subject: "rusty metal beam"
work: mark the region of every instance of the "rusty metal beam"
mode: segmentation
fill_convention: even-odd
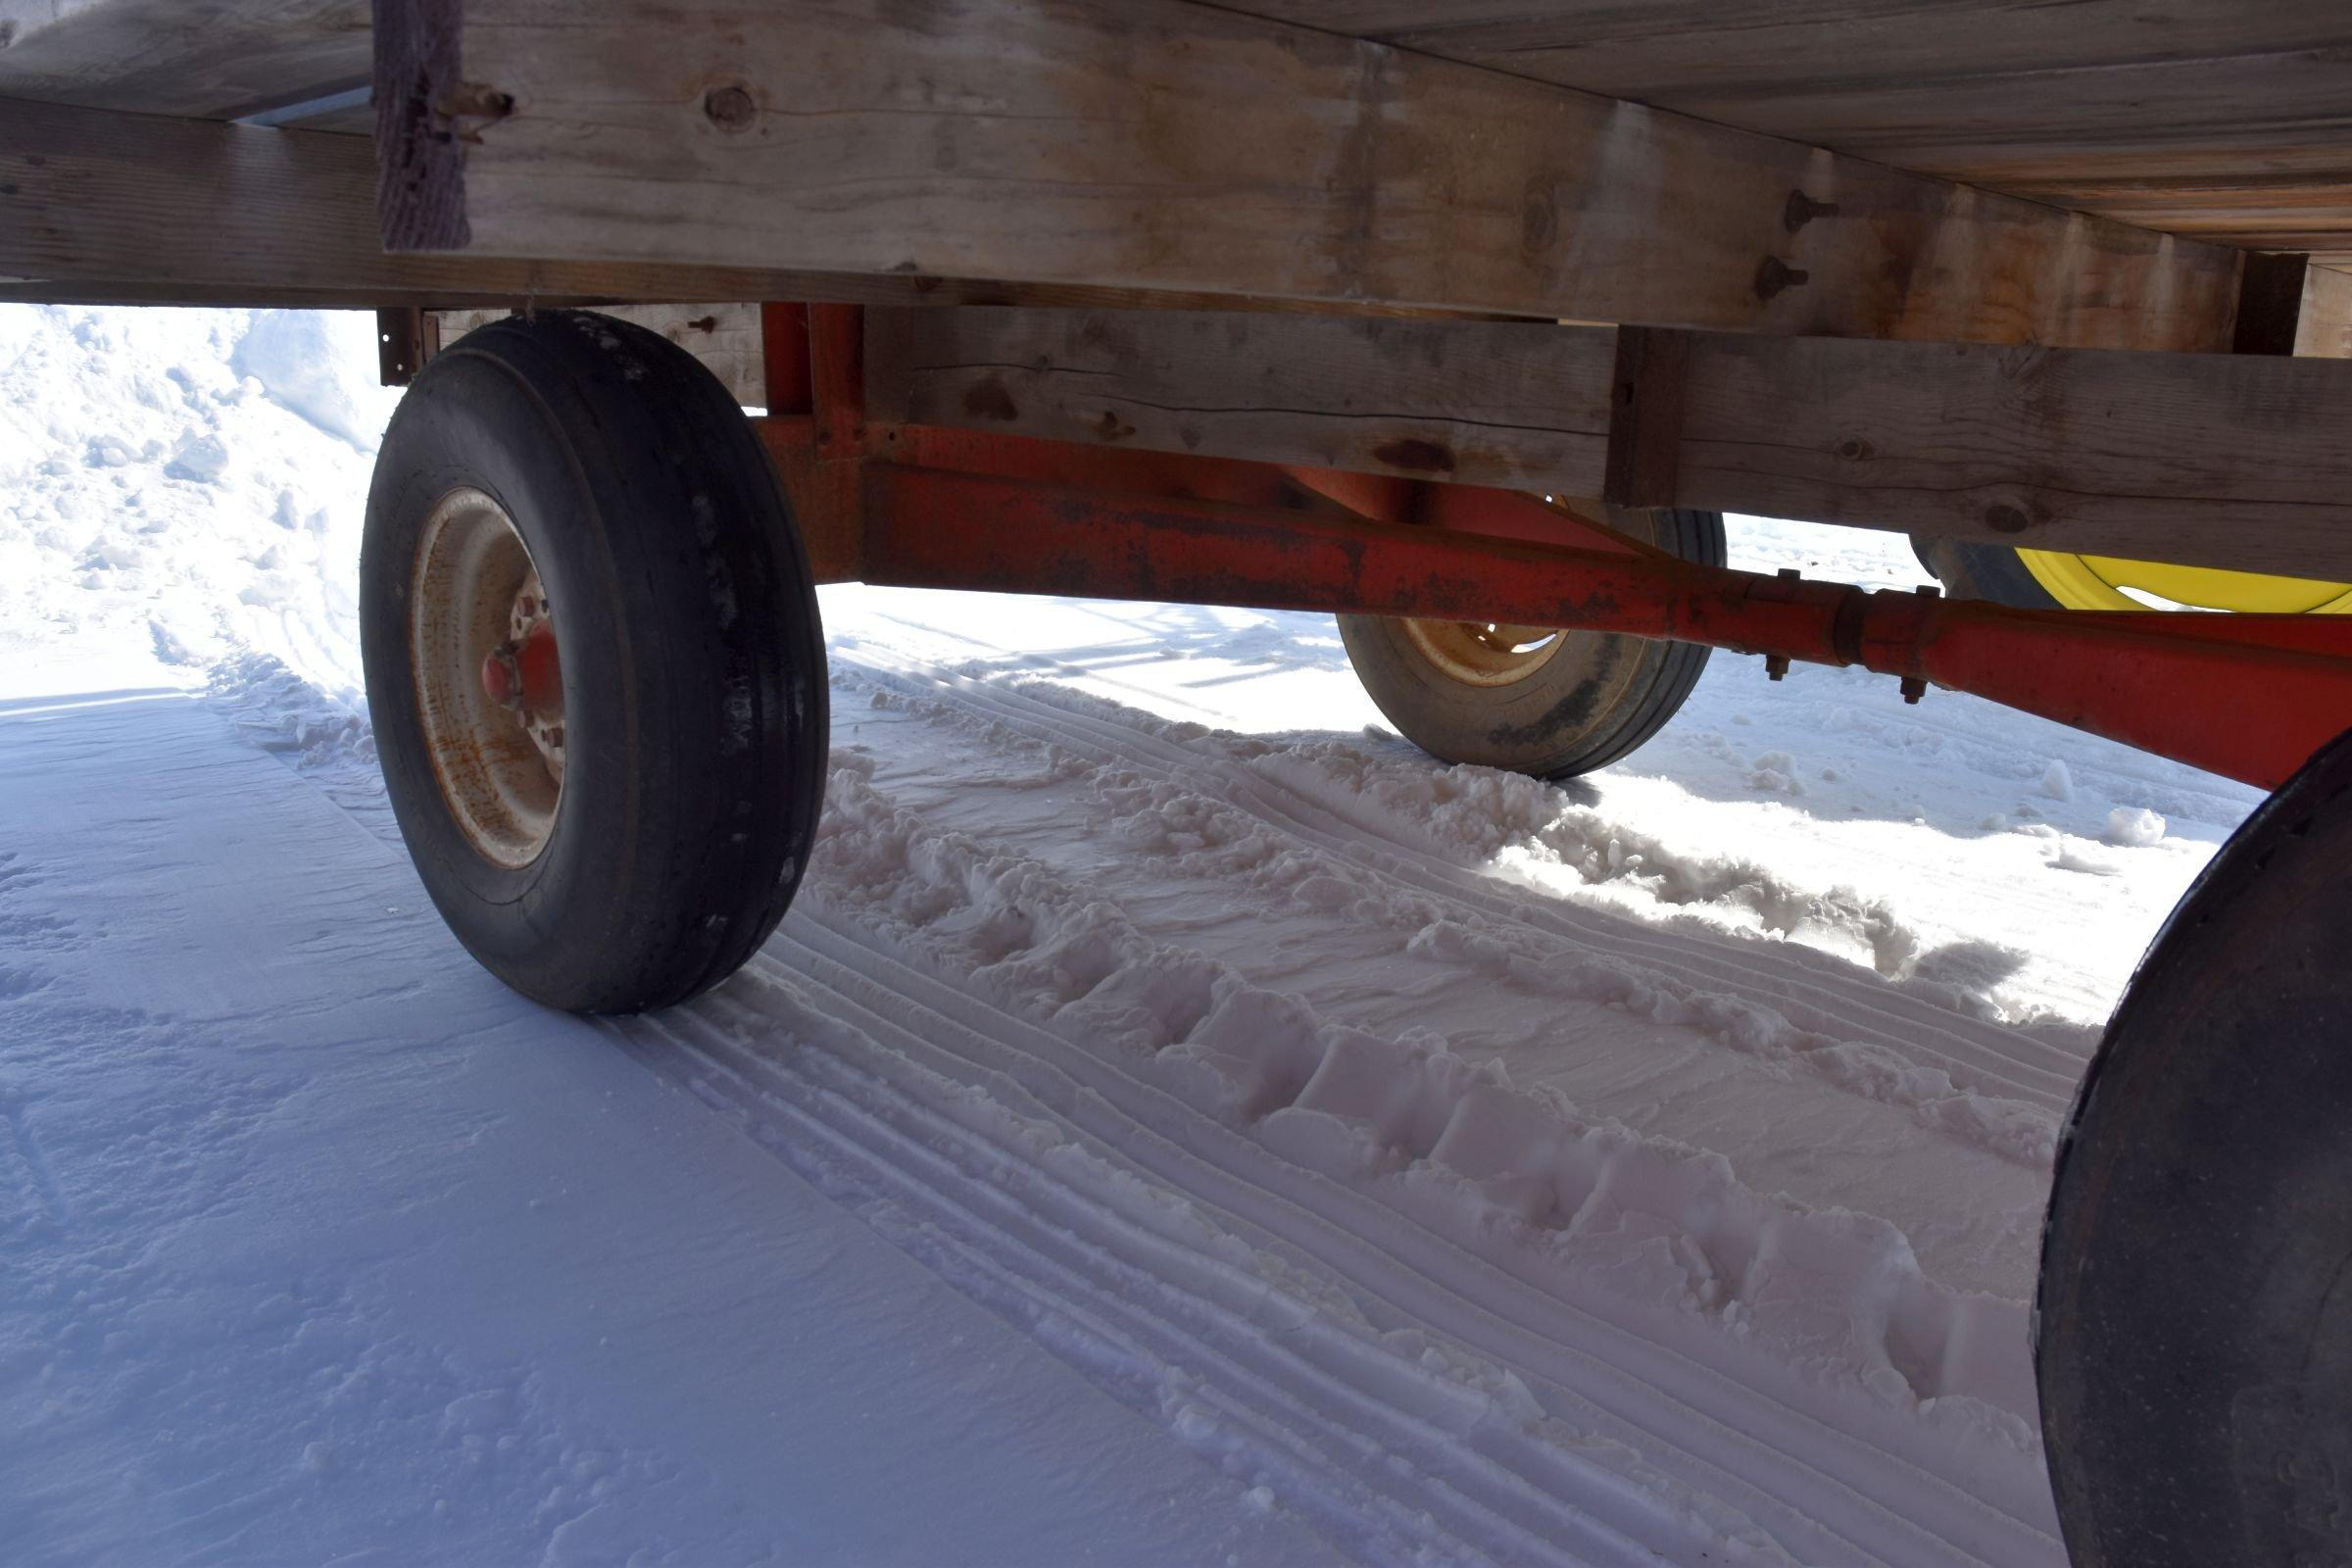
[[[873,463],[862,475],[863,580],[879,584],[1489,621],[1607,630],[1874,671],[1963,691],[2268,788],[2280,783],[2322,744],[2352,724],[2352,622],[2312,617],[2214,617],[2145,613],[2037,612],[1714,568],[1661,557],[1568,549],[1436,528],[1187,498],[1109,493],[962,472]]]

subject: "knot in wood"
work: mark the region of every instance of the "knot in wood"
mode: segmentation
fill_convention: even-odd
[[[711,88],[704,98],[704,110],[707,117],[719,130],[731,133],[741,132],[750,128],[758,118],[758,105],[749,90],[738,83]]]

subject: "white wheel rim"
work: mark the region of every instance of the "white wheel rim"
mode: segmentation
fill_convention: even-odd
[[[412,583],[411,650],[419,719],[437,781],[452,817],[476,853],[500,867],[518,868],[535,860],[552,835],[563,787],[564,732],[560,682],[554,679],[553,624],[530,554],[502,505],[483,491],[465,486],[443,497],[424,523]],[[547,681],[539,682],[539,706],[519,700],[523,681],[514,676],[514,700],[503,701],[485,684],[485,663],[502,661],[507,671],[516,670],[515,653],[535,631],[545,636]]]

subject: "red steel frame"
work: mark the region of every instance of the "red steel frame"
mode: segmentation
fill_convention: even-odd
[[[1698,565],[1641,545],[1571,510],[1516,493],[1210,458],[1099,448],[979,431],[865,422],[858,307],[771,305],[763,309],[771,414],[760,423],[820,579],[1586,628],[1682,640],[1781,661],[1860,666],[1900,678],[1914,700],[1928,683],[1973,694],[2270,789],[2283,782],[2314,751],[2352,724],[2352,617],[2030,611]]]

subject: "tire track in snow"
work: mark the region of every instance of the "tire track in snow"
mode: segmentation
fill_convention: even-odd
[[[878,1181],[933,1223],[968,1203],[996,1209],[1004,1233],[1027,1230],[1030,1238],[978,1262],[928,1235],[909,1243],[903,1214],[884,1213],[876,1225],[988,1304],[1027,1320],[1053,1349],[1102,1381],[1133,1383],[1142,1364],[1161,1414],[1212,1449],[1235,1397],[1287,1394],[1301,1374],[1296,1365],[1264,1366],[1265,1340],[1321,1342],[1325,1379],[1341,1378],[1341,1406],[1278,1396],[1295,1426],[1234,1438],[1248,1462],[1262,1466],[1328,1439],[1335,1426],[1381,1435],[1378,1447],[1350,1446],[1369,1491],[1293,1468],[1275,1493],[1287,1506],[1303,1501],[1351,1547],[1391,1561],[1396,1498],[1451,1526],[1448,1544],[1410,1532],[1403,1540],[1445,1561],[1476,1560],[1453,1548],[1478,1539],[1509,1561],[1610,1561],[2029,1562],[2055,1548],[2040,1533],[2001,1524],[1973,1499],[1954,1499],[1970,1534],[2002,1539],[1987,1556],[1962,1550],[1782,1451],[1788,1431],[1759,1442],[1708,1410],[1685,1409],[1678,1419],[1734,1449],[1737,1466],[1771,1468],[1807,1507],[1865,1516],[1852,1541],[1737,1475],[1668,1447],[1678,1467],[1661,1478],[1647,1461],[1661,1440],[1530,1367],[1566,1362],[1575,1382],[1611,1384],[1613,1398],[1651,1418],[1672,1396],[1592,1351],[1504,1324],[1502,1337],[1538,1350],[1517,1365],[1516,1397],[1458,1383],[1433,1400],[1430,1374],[1397,1355],[1438,1337],[1390,1302],[1382,1315],[1415,1323],[1369,1339],[1352,1309],[1336,1321],[1327,1291],[1298,1277],[1324,1266],[1311,1249],[1290,1267],[1257,1273],[1260,1221],[1279,1216],[1283,1233],[1353,1256],[1356,1271],[1396,1295],[1438,1299],[1442,1317],[1485,1318],[1485,1303],[1455,1297],[1424,1259],[1395,1260],[1383,1232],[1340,1192],[1323,1193],[1356,1223],[1340,1225],[1202,1154],[1170,1144],[1147,1124],[1117,1115],[1101,1090],[1060,1079],[1058,1099],[1093,1111],[1092,1126],[1074,1133],[1020,1082],[1054,1069],[1007,1041],[1029,1031],[1009,1016],[970,1020],[974,1000],[902,967],[866,945],[872,935],[828,923],[761,958],[757,1000],[740,983],[671,1018],[618,1026],[655,1069],[692,1078],[704,1098],[753,1126],[754,1136],[820,1184],[805,1140],[817,1138],[838,1154],[845,1140],[867,1149],[865,1181]],[[1175,1315],[1199,1316],[1202,1276],[1226,1297],[1224,1328],[1256,1362],[1205,1383],[1218,1368],[1129,1320],[1172,1293],[1184,1298]],[[1460,1521],[1466,1494],[1499,1490],[1520,1511],[1507,1528]],[[1249,1215],[1213,1208],[1193,1186],[1165,1183],[1166,1162],[1192,1164]],[[1461,1472],[1464,1445],[1503,1450],[1487,1464],[1516,1465],[1517,1484]],[[1724,1498],[1746,1496],[1776,1525],[1769,1539],[1725,1518]],[[1512,1425],[1537,1420],[1558,1431],[1560,1410],[1575,1412],[1567,1446],[1552,1448]],[[1530,1538],[1526,1510],[1548,1499],[1572,1527]],[[759,1123],[782,1102],[801,1111],[790,1132]],[[850,1126],[869,1116],[898,1122],[895,1139]],[[865,1193],[832,1172],[830,1190],[855,1205]],[[1147,1144],[1162,1155],[1136,1175],[1126,1159]],[[1184,1377],[1182,1403],[1166,1397],[1163,1380],[1172,1366]],[[1020,1056],[1026,1074],[983,1061],[987,1054]],[[1580,1518],[1586,1510],[1611,1514],[1622,1535]],[[1134,1256],[1138,1207],[1149,1217],[1141,1258]],[[1931,1493],[1951,1489],[1916,1472],[1905,1479]],[[871,1001],[905,1015],[897,1024],[864,1007]],[[1558,1316],[1558,1303],[1535,1299],[1536,1316]],[[1693,1532],[1690,1515],[1732,1525]],[[914,1090],[889,1091],[890,1078],[917,1080]],[[1453,1419],[1412,1408],[1450,1404]],[[1184,1414],[1207,1400],[1213,1420]],[[670,1046],[684,1046],[686,1060],[664,1059]],[[1577,1446],[1615,1465],[1578,1459]]]
[[[1699,979],[1726,969],[1794,1010],[1818,1007],[1825,991],[1843,1005],[1792,1018],[1803,1028],[1823,1029],[1841,1022],[1867,1033],[1923,1032],[1931,1042],[1948,1036],[1957,1051],[1988,1053],[1977,1065],[1996,1082],[2031,1099],[2054,1091],[2056,1108],[2065,1109],[2082,1065],[2079,1055],[1954,1012],[1950,1006],[1854,973],[1844,961],[1794,943],[1767,949],[1713,933],[1672,934],[1541,894],[1522,894],[1415,830],[1434,803],[1417,799],[1408,814],[1387,808],[1357,781],[1317,776],[1302,760],[1318,748],[1223,735],[1197,725],[1176,725],[1069,688],[1039,682],[1012,683],[916,667],[901,669],[866,663],[854,666],[898,690],[923,691],[945,700],[947,717],[958,706],[1038,745],[1091,750],[1089,760],[1101,767],[1152,766],[1166,779],[1211,790],[1202,799],[1253,811],[1270,827],[1345,859],[1355,859],[1367,833],[1396,859],[1378,869],[1410,878],[1423,890],[1540,928],[1553,926],[1580,945],[1624,950],[1680,978]],[[1526,798],[1557,798],[1552,786],[1489,769],[1377,763],[1361,754],[1348,754],[1348,764],[1425,779],[1465,774]],[[1692,946],[1703,948],[1704,968],[1692,968]],[[1347,752],[1339,743],[1318,743],[1324,751]],[[1092,748],[1072,746],[1082,736],[1092,738]]]
[[[1066,689],[1024,690],[991,680],[865,664],[858,672],[899,701],[924,702],[924,716],[964,727],[997,744],[1058,750],[1100,776],[1149,770],[1154,782],[1144,800],[1110,804],[1128,824],[1152,811],[1178,819],[1188,846],[1207,837],[1208,849],[1159,849],[1155,864],[1221,879],[1278,853],[1242,838],[1254,830],[1369,893],[1367,904],[1393,923],[1411,952],[1480,967],[1497,979],[1585,1001],[1613,999],[1749,1054],[1797,1061],[1845,1091],[1909,1107],[1925,1122],[2037,1169],[2047,1163],[2082,1062],[2069,1052],[1854,972],[1843,961],[1788,942],[1768,948],[1715,933],[1667,931],[1511,884],[1406,837],[1391,814],[1337,783],[1307,779],[1297,749],[1170,725]],[[1217,827],[1205,818],[1239,812],[1250,825]]]
[[[1209,1250],[1222,1240],[1184,1207],[1140,1190],[1129,1202],[1164,1210],[1144,1223],[1089,1193],[1126,1178],[1048,1125],[1023,1125],[984,1094],[937,1077],[908,1091],[890,1080],[915,1077],[903,1052],[887,1071],[871,1071],[875,1042],[858,1040],[869,1066],[851,1062],[839,1010],[802,1014],[792,1050],[773,1054],[733,1042],[710,1013],[651,1025],[689,1055],[695,1092],[749,1126],[755,1137],[968,1295],[1027,1327],[1063,1359],[1170,1425],[1185,1442],[1316,1521],[1367,1560],[1556,1563],[1653,1562],[1675,1534],[1660,1517],[1644,1521],[1646,1542],[1620,1534],[1567,1499],[1590,1492],[1592,1479],[1534,1443],[1542,1484],[1465,1444],[1509,1396],[1432,1373],[1352,1336],[1248,1266]]]
[[[1165,1130],[1184,1155],[1148,1173],[1195,1201],[1221,1185],[1230,1225],[1283,1226],[1283,1246],[1349,1257],[1345,1289],[1382,1318],[1467,1348],[1607,1431],[1696,1496],[1725,1498],[1804,1562],[2031,1562],[2055,1556],[2030,1420],[1980,1402],[1987,1355],[2023,1366],[2022,1309],[1932,1287],[1884,1222],[1822,1217],[1745,1193],[1714,1155],[1598,1126],[1568,1139],[1567,1164],[1601,1153],[1593,1169],[1541,1171],[1562,1145],[1530,1146],[1523,1120],[1548,1116],[1492,1075],[1339,1029],[1179,952],[1119,952],[1141,940],[1111,906],[1056,884],[1042,865],[996,857],[892,810],[853,767],[835,775],[835,804],[800,909],[753,973],[700,1005],[767,1056],[811,1050],[812,1019],[849,1019],[877,1060],[921,1060],[957,1082],[1047,1081],[1036,1106],[1081,1124],[1141,1097],[1158,1109],[1094,1129],[1103,1146],[1140,1160]],[[1359,1102],[1368,1084],[1407,1086],[1406,1129],[1385,1126]],[[1446,1162],[1481,1151],[1539,1162],[1479,1179]],[[1528,1181],[1575,1185],[1555,1210],[1530,1218]],[[1977,1475],[1980,1496],[1934,1474],[1946,1461]],[[1688,1294],[1720,1279],[1730,1294],[1710,1306]],[[1281,1067],[1302,1050],[1322,1059]]]

